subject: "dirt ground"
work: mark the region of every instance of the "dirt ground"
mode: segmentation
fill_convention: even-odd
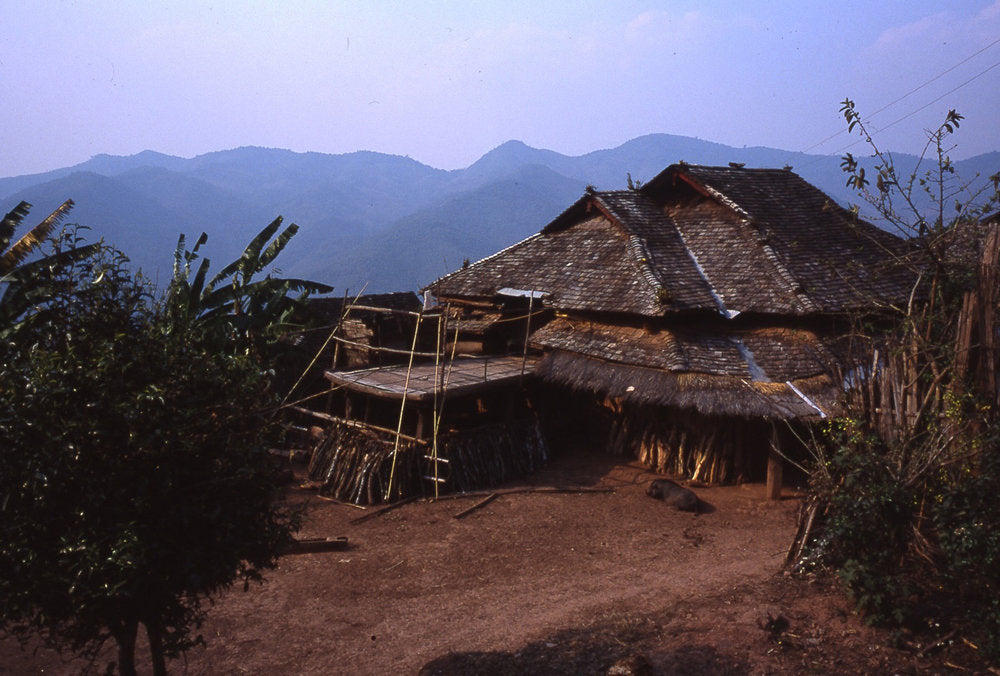
[[[976,651],[952,635],[944,648],[928,646],[934,637],[905,637],[890,649],[889,635],[864,626],[826,582],[783,576],[782,563],[794,530],[798,501],[790,490],[783,501],[765,502],[763,485],[695,489],[709,507],[705,514],[680,513],[644,495],[653,474],[638,465],[606,456],[592,455],[555,460],[539,474],[501,488],[494,499],[458,519],[456,515],[484,500],[482,495],[410,503],[380,514],[315,498],[310,490],[292,489],[293,499],[309,499],[308,518],[301,536],[348,536],[349,550],[285,556],[263,586],[232,590],[217,600],[202,631],[207,645],[170,664],[171,672],[204,674],[604,674],[618,662],[618,673],[705,674],[975,673]],[[77,674],[87,665],[46,651],[24,652],[9,640],[0,642],[0,674]],[[99,674],[114,656],[109,650],[94,666]],[[629,661],[633,672],[620,670]]]

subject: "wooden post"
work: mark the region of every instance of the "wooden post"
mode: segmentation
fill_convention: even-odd
[[[525,371],[526,360],[531,330],[531,319],[533,308],[533,300],[535,291],[531,289],[529,296],[528,312],[526,316],[526,325],[524,339],[522,360],[520,376],[523,378]]]
[[[414,436],[418,439],[423,439],[423,435],[426,425],[426,421],[427,411],[422,407],[418,409],[417,414],[416,430]]]
[[[781,498],[781,494],[783,481],[783,457],[778,453],[780,445],[778,430],[776,425],[772,422],[768,456],[766,486],[766,499],[771,500],[777,500]]]

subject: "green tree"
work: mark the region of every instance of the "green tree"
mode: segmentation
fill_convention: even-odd
[[[207,599],[237,581],[249,584],[273,566],[299,524],[297,513],[282,502],[267,451],[279,433],[266,365],[232,333],[222,347],[216,325],[206,319],[177,323],[177,289],[158,302],[144,279],[129,272],[123,255],[105,245],[84,247],[77,234],[69,230],[55,239],[52,256],[73,258],[74,264],[35,268],[44,281],[29,310],[14,319],[23,326],[0,345],[0,628],[25,637],[41,634],[49,644],[93,657],[109,637],[117,643],[119,672],[135,673],[135,641],[140,623],[148,634],[154,673],[166,673],[166,662],[202,639],[196,632],[205,615]],[[238,312],[253,315],[260,306],[248,302]],[[264,336],[271,329],[266,322],[258,325]],[[32,283],[26,274],[19,283]]]

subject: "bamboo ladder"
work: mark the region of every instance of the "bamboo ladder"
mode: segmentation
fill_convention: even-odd
[[[439,446],[440,425],[443,415],[444,405],[456,354],[459,334],[457,321],[451,350],[446,369],[441,363],[441,359],[447,349],[447,326],[448,306],[446,306],[439,316],[435,355],[435,382],[433,412],[431,454],[423,457],[429,461],[430,466],[422,478],[432,482],[435,500],[439,497],[439,489],[446,480],[440,477],[441,464],[449,465],[451,459],[440,457]],[[442,347],[442,338],[445,343]]]

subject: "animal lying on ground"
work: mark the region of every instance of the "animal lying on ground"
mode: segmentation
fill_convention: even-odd
[[[701,512],[701,501],[694,492],[667,479],[656,479],[651,482],[646,492],[648,496],[658,499],[662,499],[665,503],[681,511]]]

